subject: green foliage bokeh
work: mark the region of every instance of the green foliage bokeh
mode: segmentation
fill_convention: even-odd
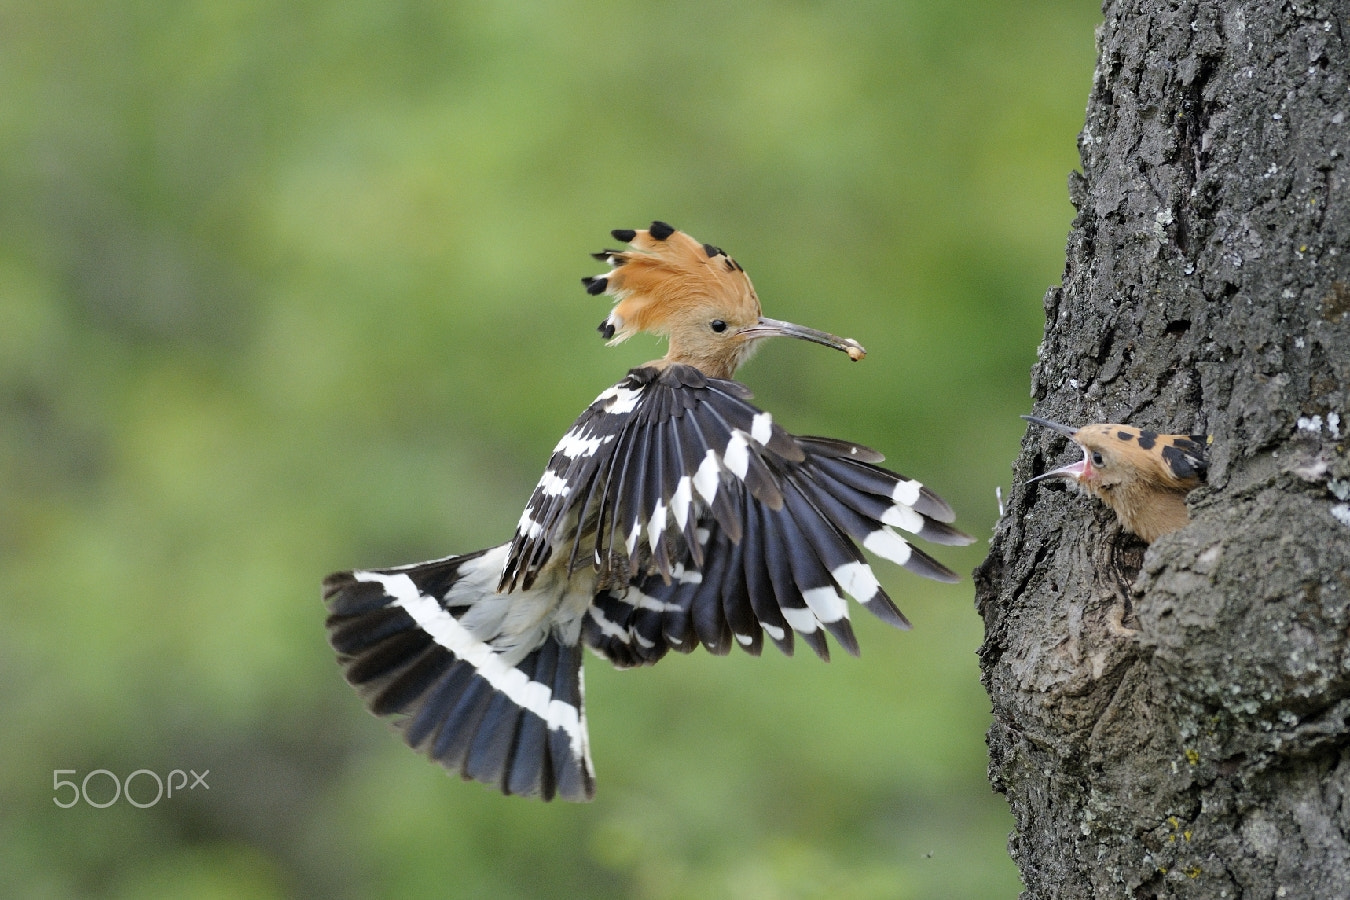
[[[1004,844],[1012,820],[985,780],[986,703],[973,654],[981,636],[970,585],[932,586],[882,563],[877,572],[916,627],[901,635],[858,613],[862,658],[680,656],[632,673],[587,661],[588,704],[600,793],[592,805],[538,804],[458,782],[409,752],[346,688],[324,640],[317,582],[330,570],[466,552],[506,540],[556,438],[599,391],[663,350],[647,337],[608,350],[594,330],[608,306],[580,289],[611,229],[664,219],[728,250],[751,272],[768,314],[858,338],[871,353],[862,364],[798,341],[767,346],[740,376],[787,428],[866,442],[950,499],[977,544],[936,554],[963,573],[981,560],[1020,431],[1045,288],[1058,280],[1071,211],[1064,188],[1091,76],[1095,8],[1073,1],[664,4],[473,2],[5,2],[0,2],[0,632],[0,895],[32,897],[1013,897],[1019,886]],[[209,785],[151,805],[59,808],[53,801],[53,770],[167,771],[210,769]]]

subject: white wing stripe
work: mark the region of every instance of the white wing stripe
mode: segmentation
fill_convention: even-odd
[[[408,575],[358,571],[352,574],[357,580],[378,582],[398,607],[404,609],[438,644],[474,667],[478,675],[518,706],[535,714],[545,721],[550,729],[562,729],[568,735],[571,752],[578,760],[588,759],[587,740],[579,710],[570,704],[552,699],[552,691],[548,686],[530,680],[523,672],[508,664],[487,644],[478,640],[431,597],[421,594]]]
[[[685,475],[678,480],[676,488],[671,497],[670,508],[678,530],[683,531],[687,528],[689,509],[692,501],[693,479],[690,475]]]
[[[598,627],[603,635],[610,638],[616,638],[622,640],[627,640],[628,632],[606,617],[597,606],[593,605],[588,609],[588,614],[591,619]]]
[[[809,634],[817,631],[818,625],[815,613],[809,608],[788,607],[784,606],[780,608],[783,616],[788,625],[798,632],[804,634]]]
[[[555,452],[572,459],[584,456],[592,456],[604,444],[613,440],[615,435],[606,435],[598,437],[587,437],[580,433],[569,431],[560,441],[556,447]]]
[[[703,574],[698,568],[687,568],[682,564],[676,564],[672,569],[671,574],[672,580],[676,581],[683,584],[701,584],[703,580]]]
[[[866,602],[872,599],[880,588],[880,584],[868,564],[856,561],[841,565],[832,570],[831,575],[843,590],[860,602]]]
[[[667,511],[663,499],[658,498],[655,507],[652,511],[648,527],[648,541],[650,547],[655,548],[659,543],[667,523]]]
[[[568,486],[568,481],[563,477],[558,475],[551,470],[546,470],[540,480],[537,488],[546,496],[560,496],[566,493]]]
[[[753,417],[750,435],[755,442],[761,445],[767,445],[772,436],[772,416],[766,412],[760,412]]]
[[[884,524],[894,526],[913,534],[919,533],[924,527],[924,518],[909,506],[898,505],[888,508],[883,514],[880,521]]]
[[[517,529],[517,534],[529,538],[533,538],[539,535],[542,531],[542,524],[536,521],[532,517],[532,511],[528,506],[523,512],[518,522]]]
[[[598,396],[595,403],[605,403],[605,412],[611,415],[625,415],[635,410],[644,390],[627,388],[620,384],[607,389]]]
[[[912,507],[918,502],[921,494],[922,483],[912,479],[903,479],[898,481],[892,493],[892,500],[897,504]]]
[[[723,462],[726,468],[739,479],[744,480],[748,471],[749,461],[749,445],[745,433],[738,430],[733,433],[723,456]]]
[[[701,497],[709,503],[713,501],[718,489],[721,465],[715,450],[709,449],[693,478],[693,486]]]
[[[642,592],[635,588],[630,588],[628,595],[622,599],[637,609],[645,609],[660,612],[679,612],[681,608],[676,604],[669,603],[653,597]]]
[[[899,565],[903,565],[909,560],[911,553],[911,547],[904,539],[888,528],[884,527],[870,533],[863,542],[863,547]]]
[[[802,592],[803,597],[809,608],[822,624],[829,624],[847,618],[847,609],[844,599],[833,586],[822,587],[809,589]]]

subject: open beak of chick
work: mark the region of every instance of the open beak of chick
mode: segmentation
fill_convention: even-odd
[[[1089,450],[1079,444],[1084,456],[1080,461],[1053,469],[1028,480],[1028,484],[1044,479],[1053,477],[1070,479],[1076,482],[1081,482],[1092,478],[1096,473]],[[1078,429],[1050,420],[1023,414],[1023,419],[1054,431],[1076,441]]]
[[[1163,434],[1122,424],[1100,423],[1075,428],[1029,415],[1022,418],[1070,438],[1083,450],[1083,460],[1042,473],[1030,482],[1052,477],[1065,479],[1106,503],[1116,514],[1124,529],[1141,537],[1146,543],[1189,524],[1186,494],[1204,481],[1208,468],[1208,434]]]
[[[811,341],[844,352],[854,361],[860,360],[866,355],[866,351],[857,341],[850,338],[842,338],[826,332],[784,321],[761,317],[756,324],[742,330],[740,334],[749,340],[778,336],[796,338]]]

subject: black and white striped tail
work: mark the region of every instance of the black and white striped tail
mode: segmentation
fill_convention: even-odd
[[[580,643],[567,643],[545,622],[524,642],[501,649],[480,635],[508,606],[494,590],[505,548],[395,568],[344,572],[329,576],[324,582],[328,635],[347,677],[374,714],[392,717],[407,743],[462,777],[490,784],[507,794],[581,801],[593,797],[594,783],[584,711]]]

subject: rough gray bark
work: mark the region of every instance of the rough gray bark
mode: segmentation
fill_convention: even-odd
[[[1010,845],[1030,897],[1350,898],[1350,459],[1350,168],[1350,2],[1243,0],[1165,4],[1108,0],[1081,150],[1083,171],[1069,186],[1078,213],[1070,236],[1063,285],[1045,295],[1046,330],[1031,383],[1036,413],[1075,425],[1102,420],[1214,436],[1209,484],[1191,494],[1192,524],[1146,548],[1096,502],[1029,478],[1074,456],[1062,437],[1033,428],[1016,463],[1014,488],[987,560],[977,573],[977,604],[987,626],[981,667],[993,705],[990,781],[1007,796],[1017,823]]]

